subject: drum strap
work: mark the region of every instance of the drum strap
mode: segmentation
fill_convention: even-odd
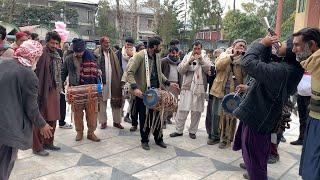
[[[145,56],[145,62],[146,76],[147,85],[147,89],[150,89],[151,87],[150,75],[149,60],[147,51],[146,49],[144,50]]]

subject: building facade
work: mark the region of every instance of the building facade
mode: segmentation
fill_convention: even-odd
[[[297,7],[296,11],[295,22],[294,30],[295,32],[305,27],[320,27],[320,1],[318,0],[297,0]]]
[[[26,4],[24,5],[31,6],[51,6],[55,3],[60,2],[65,2],[66,4],[66,8],[75,9],[79,15],[77,28],[74,30],[79,33],[83,39],[87,40],[91,40],[96,39],[95,32],[95,19],[98,6],[98,1],[80,0],[17,0],[17,3]],[[67,25],[67,29],[68,27],[68,23],[70,26],[70,22],[68,22],[65,18],[63,10],[61,12],[62,19]],[[54,24],[54,22],[51,23]]]

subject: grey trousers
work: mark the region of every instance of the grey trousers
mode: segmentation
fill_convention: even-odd
[[[4,145],[0,145],[0,179],[3,180],[8,180],[14,165],[15,161],[17,158],[18,149],[14,148]]]
[[[109,101],[100,101],[99,104],[99,108],[98,117],[99,123],[106,123],[108,118],[107,117],[107,111],[106,113],[107,107],[107,102]],[[121,119],[122,109],[120,108],[112,108],[112,111],[113,123],[117,123],[117,124],[121,123]]]
[[[176,119],[176,127],[177,133],[182,134],[184,129],[185,123],[188,115],[190,111],[183,111],[179,110]],[[188,133],[196,134],[197,130],[198,130],[198,126],[200,121],[201,115],[202,112],[192,111],[191,112],[191,123],[188,131],[190,132]]]

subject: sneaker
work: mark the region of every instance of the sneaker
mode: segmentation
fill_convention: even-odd
[[[292,145],[303,145],[303,140],[301,139],[299,139],[297,140],[289,143]]]
[[[33,154],[44,157],[49,155],[49,152],[48,152],[44,150],[39,150],[41,151],[33,151]]]
[[[172,122],[170,118],[168,121],[167,119],[167,124],[172,124]]]
[[[65,129],[72,129],[74,127],[70,124],[66,123],[62,126],[59,126],[60,128]]]
[[[279,155],[270,155],[268,160],[268,164],[274,164],[279,161]]]

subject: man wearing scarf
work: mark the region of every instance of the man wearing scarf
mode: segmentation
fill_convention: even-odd
[[[180,87],[182,82],[182,80],[181,76],[178,71],[177,69],[180,62],[179,51],[180,50],[176,47],[173,46],[169,48],[169,53],[166,57],[161,60],[161,63],[162,71],[165,76],[168,80],[170,82],[179,84]],[[164,117],[165,123],[172,124],[171,119],[173,116],[173,112],[165,112]],[[170,92],[174,94],[176,98],[178,98],[179,92],[172,91],[170,88]]]
[[[30,40],[26,41],[16,50],[13,58],[6,60],[0,60],[0,108],[1,119],[0,124],[0,180],[8,180],[12,169],[17,158],[18,149],[25,150],[30,149],[32,145],[32,130],[33,126],[38,128],[44,138],[48,138],[52,137],[51,128],[46,122],[40,114],[37,101],[38,95],[38,81],[37,77],[33,71],[33,68],[43,51],[42,45],[38,42]]]
[[[188,53],[178,67],[178,70],[181,75],[183,75],[183,79],[180,96],[180,100],[178,106],[178,111],[176,121],[176,132],[170,134],[170,137],[182,136],[186,120],[189,113],[191,110],[191,122],[189,130],[189,137],[192,139],[196,139],[196,134],[202,113],[204,109],[205,94],[207,87],[207,75],[211,73],[212,64],[209,59],[207,55],[202,51],[202,44],[198,41],[193,42],[193,51]]]
[[[161,123],[160,123],[154,127],[150,124],[157,124],[156,122],[161,121],[160,112],[152,110],[147,108],[143,102],[143,93],[149,89],[147,88],[161,88],[165,85],[174,88],[179,89],[178,85],[174,83],[171,83],[166,79],[161,70],[161,65],[159,53],[160,53],[162,40],[160,37],[153,37],[148,40],[148,48],[139,52],[134,56],[132,60],[134,63],[128,68],[127,75],[127,79],[133,93],[136,98],[135,104],[138,111],[139,117],[140,130],[141,140],[141,145],[144,150],[150,150],[149,143],[149,132],[153,133],[156,144],[162,148],[166,148],[167,146],[163,141],[162,127]],[[147,81],[150,77],[150,86]]]
[[[75,86],[91,84],[98,84],[99,80],[97,63],[93,54],[85,48],[85,40],[75,38],[72,42],[73,54],[68,55],[63,63],[62,74],[62,82],[64,83],[69,75],[69,86]],[[75,126],[77,133],[75,141],[81,141],[83,138],[83,129],[84,131],[83,119],[84,111],[85,111],[88,130],[87,135],[87,139],[91,140],[95,142],[99,142],[100,140],[94,133],[95,129],[96,131],[97,123],[98,101],[93,100],[85,104],[73,104],[71,108],[74,114],[74,120]]]
[[[320,28],[305,28],[292,35],[294,36],[293,45],[293,51],[296,55],[302,66],[307,72],[311,74],[311,96],[309,108],[310,110],[305,131],[305,137],[303,143],[300,165],[299,173],[302,177],[302,179],[311,180],[316,180],[320,179],[320,140],[319,142],[320,134],[320,72]]]
[[[56,49],[57,45],[61,42],[61,38],[57,32],[53,31],[46,34],[46,46],[43,50],[43,53],[38,62],[35,71],[37,76],[39,80],[39,105],[40,111],[42,115],[48,124],[53,127],[52,131],[53,137],[49,139],[43,139],[38,128],[35,128],[33,132],[33,153],[40,156],[47,156],[50,154],[44,149],[50,150],[57,151],[61,148],[53,145],[55,128],[56,128],[56,121],[60,119],[60,93],[62,89],[61,76],[61,71],[62,61],[60,56]]]
[[[211,89],[210,94],[214,96],[214,102],[212,106],[213,110],[213,116],[211,120],[211,127],[206,129],[212,129],[209,132],[209,137],[211,134],[211,138],[209,138],[209,142],[211,142],[211,144],[215,144],[220,138],[219,148],[223,149],[229,147],[233,139],[237,122],[237,118],[221,109],[220,105],[222,98],[226,95],[235,91],[236,86],[244,83],[246,76],[240,65],[240,61],[246,49],[247,44],[245,40],[241,39],[236,39],[231,47],[229,48],[217,58],[215,63],[216,73],[216,77],[214,81]],[[220,133],[218,132],[220,128]]]
[[[116,55],[110,47],[110,42],[109,38],[105,36],[100,39],[101,48],[96,50],[95,54],[98,58],[98,67],[102,72],[102,80],[103,86],[102,99],[99,103],[99,108],[98,119],[101,125],[101,129],[105,129],[107,126],[107,115],[106,111],[107,107],[107,102],[110,98],[110,103],[112,108],[113,126],[120,129],[123,129],[123,126],[121,124],[121,117],[123,101],[121,88],[121,84],[122,70],[120,64]]]

